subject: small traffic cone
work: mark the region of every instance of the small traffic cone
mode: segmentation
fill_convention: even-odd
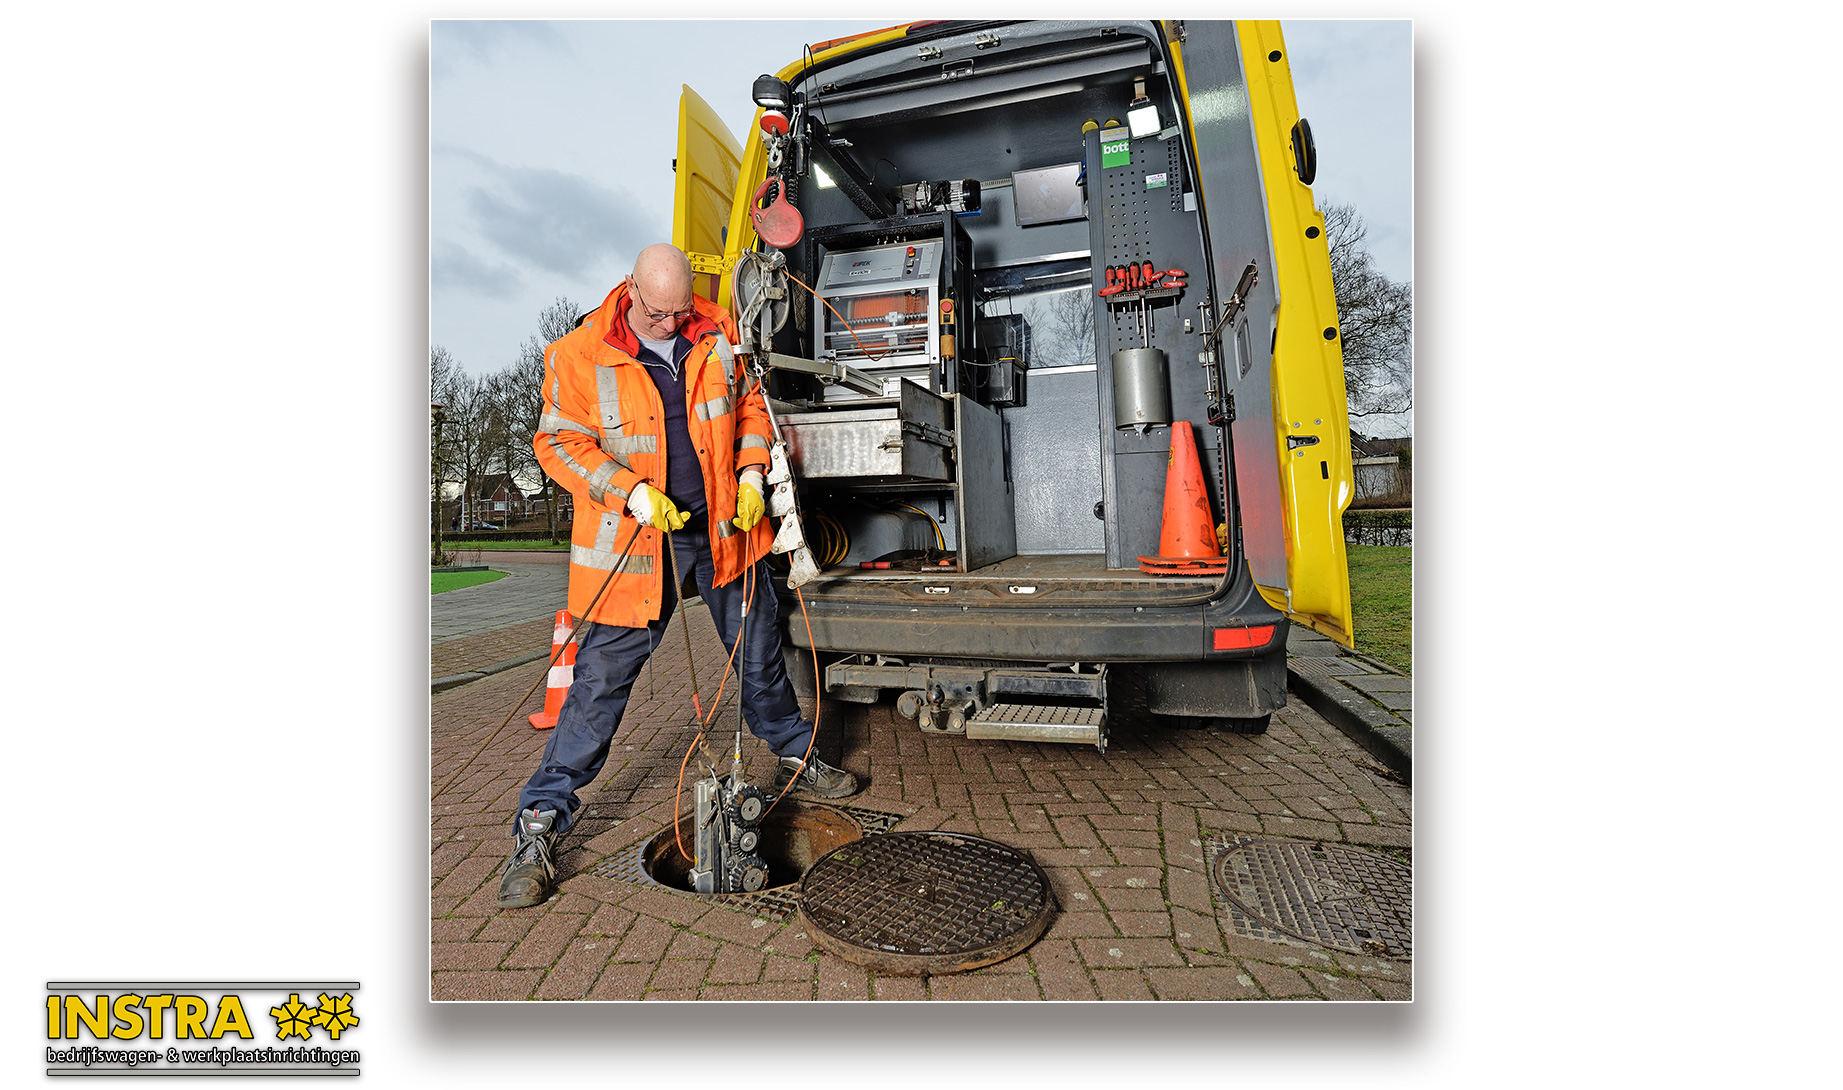
[[[573,623],[567,610],[559,610],[556,616],[550,660],[554,663],[549,669],[544,711],[527,716],[534,729],[550,729],[557,725],[560,710],[573,679],[573,670],[576,659],[576,645],[570,642]],[[562,657],[558,658],[558,649],[562,648]]]
[[[1218,545],[1190,422],[1178,421],[1171,426],[1170,449],[1164,499],[1159,556],[1139,558],[1141,570],[1153,575],[1222,575],[1228,570]]]

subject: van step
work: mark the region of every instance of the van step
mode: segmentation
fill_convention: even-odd
[[[1106,717],[1105,707],[1053,705],[1032,705],[999,703],[988,706],[966,723],[966,737],[973,739],[1082,743],[1104,748]]]

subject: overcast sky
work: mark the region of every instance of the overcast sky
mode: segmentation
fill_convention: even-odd
[[[583,309],[594,304],[629,270],[638,248],[670,237],[680,85],[689,84],[715,108],[740,138],[753,120],[752,77],[797,59],[804,45],[890,25],[889,21],[722,21],[628,21],[562,22],[436,21],[431,48],[431,339],[477,375],[510,364],[543,308],[561,294]],[[1288,21],[1284,24],[1300,113],[1311,121],[1319,153],[1317,201],[1352,203],[1365,216],[1377,265],[1398,280],[1412,275],[1411,24],[1405,21]],[[749,63],[711,65],[711,56],[756,58]]]

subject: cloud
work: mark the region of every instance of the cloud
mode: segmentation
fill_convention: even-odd
[[[514,168],[503,170],[498,187],[475,187],[467,198],[482,233],[507,253],[547,271],[579,278],[612,252],[634,252],[656,235],[652,218],[615,190],[592,182],[581,176],[548,169]]]
[[[554,169],[511,166],[471,151],[448,149],[448,153],[466,161],[470,177],[458,187],[462,206],[478,236],[514,263],[529,270],[580,281],[607,267],[608,260],[629,256],[661,236],[655,218],[625,191],[599,184],[583,176]]]
[[[431,53],[433,76],[439,80],[455,74],[455,67],[464,63],[488,65],[521,52],[542,52],[554,62],[559,52],[567,55],[571,48],[570,39],[557,24],[539,21],[517,20],[436,20],[431,23]]]
[[[431,264],[431,283],[438,291],[445,288],[465,291],[494,298],[510,298],[523,286],[524,276],[510,264],[486,262],[455,242],[439,242],[433,248]]]

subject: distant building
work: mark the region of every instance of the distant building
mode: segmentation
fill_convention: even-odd
[[[476,502],[471,505],[471,517],[480,522],[491,523],[503,528],[513,522],[525,519],[531,515],[531,502],[509,475],[502,473],[491,473],[484,476],[475,489]],[[537,510],[542,513],[542,504],[540,496]]]
[[[1352,507],[1404,507],[1412,505],[1412,437],[1366,437],[1352,430],[1350,434],[1355,483],[1355,494]]]

